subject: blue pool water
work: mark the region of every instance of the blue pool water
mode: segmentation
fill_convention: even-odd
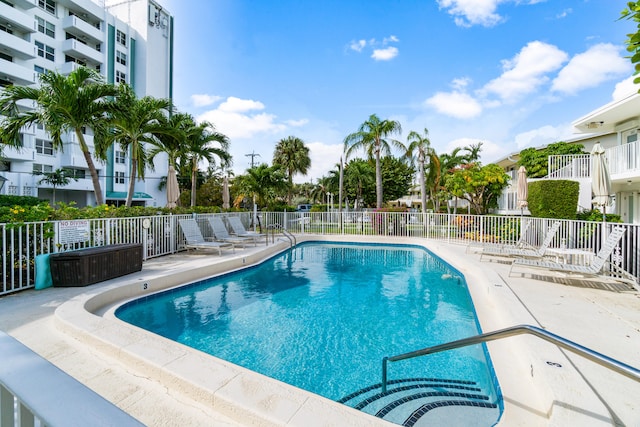
[[[462,275],[424,248],[400,245],[372,245],[333,243],[305,243],[251,268],[208,279],[126,304],[117,310],[116,315],[122,320],[241,366],[335,400],[380,381],[382,358],[473,335],[480,333],[469,293]],[[497,401],[492,372],[483,346],[478,345],[461,349],[389,364],[389,378],[428,377],[471,380],[481,385],[493,403]]]

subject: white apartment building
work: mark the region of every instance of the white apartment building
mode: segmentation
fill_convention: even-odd
[[[640,224],[640,138],[640,94],[632,91],[627,96],[604,105],[576,120],[572,124],[577,135],[574,139],[565,141],[569,143],[582,144],[585,152],[589,153],[597,141],[604,147],[612,185],[611,205],[606,208],[606,212],[618,214],[625,223]],[[566,156],[549,156],[549,175],[545,179],[564,179],[576,181],[581,185],[577,210],[587,210],[592,208],[591,175],[591,155],[586,154]],[[517,163],[520,153],[514,153],[496,163],[505,169],[512,179],[512,184],[502,195],[497,213],[506,214],[518,214],[516,193],[517,183]]]
[[[172,98],[173,58],[173,18],[159,3],[150,0],[0,0],[0,88],[10,85],[38,85],[38,74],[50,69],[66,75],[79,66],[86,66],[98,70],[109,83],[125,82],[131,85],[139,97],[149,95],[158,98]],[[55,199],[66,203],[75,202],[78,207],[95,204],[94,190],[85,160],[73,134],[66,134],[63,151],[53,151],[49,136],[43,127],[35,125],[23,131],[23,148],[19,150],[4,147],[0,164],[0,194],[27,195],[52,200],[54,190],[50,185],[38,183],[43,176],[33,175],[38,172],[50,172],[62,168],[73,170],[77,180],[55,190]],[[126,199],[130,172],[129,155],[116,144],[109,149],[107,163],[94,159],[100,178],[106,202],[110,204],[123,204]],[[135,184],[134,205],[165,206],[166,192],[158,189],[161,179],[167,175],[168,166],[166,156],[156,156],[153,170],[146,170],[144,181],[138,180]],[[90,147],[93,142],[91,129],[87,129],[85,134]]]

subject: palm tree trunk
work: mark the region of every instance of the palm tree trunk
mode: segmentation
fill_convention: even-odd
[[[127,197],[126,202],[126,206],[129,207],[132,205],[132,198],[134,191],[136,172],[136,168],[137,158],[132,157],[131,160],[130,181],[129,183]]]
[[[197,172],[197,162],[194,158],[194,161],[192,162],[191,189],[191,204],[190,202],[191,207],[195,207],[196,203],[196,194]]]
[[[426,188],[424,168],[424,159],[421,159],[419,163],[420,184],[421,196],[421,213],[424,214],[426,213]]]
[[[105,203],[104,201],[100,183],[98,174],[90,152],[80,128],[76,128],[75,133],[77,137],[91,176],[94,189],[94,193],[96,200],[96,205],[99,206]]]
[[[376,205],[377,209],[382,208],[383,200],[382,175],[381,168],[380,149],[379,142],[376,148]]]

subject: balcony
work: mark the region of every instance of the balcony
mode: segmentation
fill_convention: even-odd
[[[640,141],[636,141],[631,143],[626,143],[606,150],[606,155],[609,162],[609,169],[612,181],[621,180],[626,180],[640,176]]]
[[[8,51],[10,56],[19,59],[26,60],[36,58],[36,46],[33,44],[14,35],[13,35],[0,30],[0,48],[5,51]]]
[[[100,2],[89,0],[57,0],[57,3],[67,8],[75,14],[83,17],[87,21],[91,21],[102,22],[104,15],[104,9],[98,3]]]
[[[36,22],[34,18],[28,15],[21,10],[10,6],[0,1],[0,22],[5,23],[7,28],[11,28],[21,32],[32,33],[36,31]]]
[[[59,72],[64,75],[67,75],[81,67],[81,65],[77,63],[73,62],[65,62],[64,64],[59,67]]]
[[[85,62],[89,61],[94,63],[99,64],[104,62],[104,54],[91,47],[76,40],[72,39],[69,39],[62,43],[62,51],[66,54],[73,56]]]
[[[101,30],[76,16],[68,16],[62,20],[62,26],[64,30],[84,41],[94,44],[102,43],[104,36]]]
[[[32,8],[36,7],[37,3],[36,0],[12,0],[13,3],[17,6],[23,9],[28,10]]]
[[[21,65],[1,59],[0,60],[0,78],[11,82],[18,85],[30,85],[35,83],[35,73],[33,70]]]

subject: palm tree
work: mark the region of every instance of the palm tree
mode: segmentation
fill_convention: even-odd
[[[160,123],[165,128],[174,130],[170,133],[163,133],[157,134],[155,140],[151,141],[147,153],[150,163],[154,160],[156,156],[164,152],[168,158],[168,166],[173,166],[176,170],[180,172],[180,165],[178,161],[183,154],[187,130],[195,125],[195,121],[191,115],[186,113],[175,113],[167,117],[163,115],[160,119]]]
[[[44,183],[53,186],[52,199],[52,206],[55,207],[56,201],[56,188],[61,186],[65,186],[69,184],[73,178],[76,182],[78,179],[73,176],[73,172],[67,169],[61,168],[51,172],[44,172],[38,173],[44,176],[37,182],[40,184]]]
[[[425,170],[425,164],[429,158],[432,150],[428,136],[428,129],[424,128],[424,136],[414,131],[410,132],[407,138],[407,143],[408,143],[406,156],[414,162],[417,160],[418,166],[418,172],[420,181],[421,201],[422,206],[421,211],[424,215],[426,211],[426,193]]]
[[[5,116],[2,123],[3,132],[2,139],[5,144],[20,147],[20,131],[22,127],[37,123],[43,124],[52,137],[52,144],[55,149],[63,149],[62,135],[68,132],[74,132],[91,176],[97,205],[102,205],[104,201],[97,170],[90,150],[83,133],[83,128],[92,128],[95,134],[94,143],[97,158],[103,160],[102,153],[106,152],[106,148],[101,146],[105,142],[98,136],[106,134],[106,122],[104,115],[113,108],[113,101],[108,98],[117,94],[116,86],[105,83],[101,75],[95,71],[81,66],[67,76],[51,71],[40,75],[40,87],[8,86],[0,96],[0,115]],[[22,100],[36,101],[36,108],[32,110],[20,110],[17,103]]]
[[[171,102],[167,99],[158,99],[148,96],[138,99],[131,87],[125,84],[121,84],[118,91],[117,104],[118,108],[113,111],[110,117],[110,123],[111,127],[105,139],[108,145],[118,141],[123,152],[129,152],[131,159],[128,189],[126,203],[127,207],[131,206],[135,185],[136,176],[144,180],[147,165],[153,167],[153,163],[149,161],[144,143],[152,143],[156,141],[156,134],[173,134],[172,129],[165,127],[165,122],[161,120],[171,110]]]
[[[191,173],[191,206],[194,207],[196,203],[196,193],[198,170],[198,163],[205,160],[211,164],[216,164],[217,157],[221,166],[231,166],[231,156],[228,151],[229,143],[227,136],[216,131],[214,125],[206,121],[186,129],[185,145],[183,147],[183,153],[184,159],[190,163]],[[212,146],[211,143],[217,143],[219,146]]]
[[[353,194],[355,202],[354,207],[363,202],[364,200],[364,191],[368,186],[370,189],[373,184],[374,178],[370,163],[361,159],[357,159],[350,162],[345,166],[344,175],[344,182],[347,190],[347,194]]]
[[[483,142],[479,142],[475,144],[471,144],[470,146],[464,148],[464,150],[468,153],[465,157],[466,163],[474,163],[478,162],[480,156],[479,156],[482,149]]]
[[[282,194],[287,187],[287,180],[282,166],[277,164],[271,167],[264,163],[247,170],[246,174],[236,177],[234,181],[238,188],[242,196],[251,196],[255,202],[260,206],[265,206]]]
[[[304,145],[304,141],[297,137],[293,136],[288,137],[280,140],[277,144],[274,152],[273,163],[278,164],[283,166],[287,172],[287,176],[289,187],[287,198],[287,203],[290,204],[292,199],[292,193],[293,183],[292,179],[294,174],[299,173],[304,175],[308,172],[311,162],[309,155],[309,148]]]
[[[386,140],[388,136],[402,132],[400,122],[385,119],[381,120],[373,113],[366,122],[361,124],[357,132],[348,135],[344,141],[344,148],[347,159],[353,151],[360,149],[364,149],[370,158],[374,158],[376,167],[376,207],[381,209],[383,202],[382,174],[381,169],[381,156],[390,154],[390,144],[406,152],[406,149],[401,142],[392,139]]]

